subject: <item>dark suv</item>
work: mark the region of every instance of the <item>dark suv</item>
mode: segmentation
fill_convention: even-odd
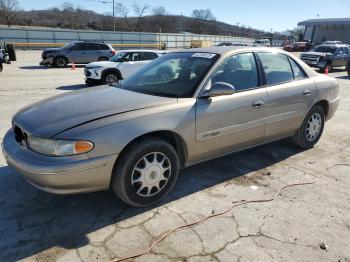
[[[39,65],[51,65],[62,68],[66,66],[70,63],[83,64],[87,64],[96,61],[108,61],[115,54],[115,50],[113,49],[111,45],[103,43],[87,42],[75,42],[64,45],[62,48],[49,48],[44,50],[42,54],[42,60]]]
[[[345,66],[349,63],[350,59],[350,46],[343,44],[323,44],[316,47],[315,49],[308,52],[302,53],[300,57],[304,62],[310,66],[318,68],[323,71],[327,68],[329,73],[334,67],[340,67]]]

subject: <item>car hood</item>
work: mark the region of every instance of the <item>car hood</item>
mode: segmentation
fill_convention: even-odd
[[[322,56],[324,57],[328,55],[332,55],[332,53],[328,53],[318,52],[313,51],[309,52],[301,53],[304,55],[311,55]]]
[[[86,65],[86,68],[97,67],[95,66],[110,67],[115,67],[119,64],[118,62],[104,61],[99,61],[101,62],[97,62],[89,63],[90,64]]]
[[[148,95],[134,92],[114,87],[104,86],[97,87],[75,91],[53,97],[39,102],[21,109],[13,118],[14,123],[30,134],[43,137],[52,137],[64,131],[83,124],[106,117],[127,112],[178,102],[176,98],[170,98]]]
[[[46,48],[48,49],[44,49],[43,52],[45,53],[49,53],[58,52],[62,50],[62,48]]]

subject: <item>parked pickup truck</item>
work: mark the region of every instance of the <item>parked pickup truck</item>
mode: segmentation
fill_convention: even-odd
[[[323,73],[327,68],[330,73],[334,67],[339,67],[346,66],[350,60],[350,46],[343,44],[323,44],[318,46],[313,50],[301,54],[300,58],[307,64],[312,67],[320,68]]]

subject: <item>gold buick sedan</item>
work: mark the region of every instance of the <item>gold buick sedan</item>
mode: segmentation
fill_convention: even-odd
[[[215,47],[204,49],[191,49],[166,54],[148,64],[127,79],[118,82],[117,86],[101,86],[68,93],[47,99],[24,108],[14,115],[12,126],[3,140],[3,153],[9,166],[18,172],[31,184],[45,191],[60,194],[76,193],[112,189],[120,199],[132,206],[143,206],[153,204],[171,191],[177,179],[180,168],[237,151],[289,137],[300,147],[310,148],[316,144],[321,137],[325,122],[333,116],[339,104],[339,84],[333,77],[318,74],[297,58],[279,49],[256,47]]]

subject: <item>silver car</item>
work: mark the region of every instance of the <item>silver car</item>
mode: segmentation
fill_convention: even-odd
[[[334,115],[339,103],[339,86],[336,80],[328,76],[318,74],[300,60],[281,50],[269,48],[253,47],[216,47],[205,49],[194,49],[166,54],[148,64],[129,78],[119,82],[117,87],[104,86],[81,90],[53,97],[24,108],[13,117],[13,127],[7,133],[3,141],[3,153],[9,165],[33,185],[48,192],[63,194],[103,190],[111,188],[123,201],[132,206],[142,206],[152,204],[162,198],[173,188],[180,169],[199,162],[280,139],[290,137],[299,147],[310,148],[316,144],[320,138],[326,121]],[[171,77],[163,78],[158,69],[165,67],[172,71]]]

